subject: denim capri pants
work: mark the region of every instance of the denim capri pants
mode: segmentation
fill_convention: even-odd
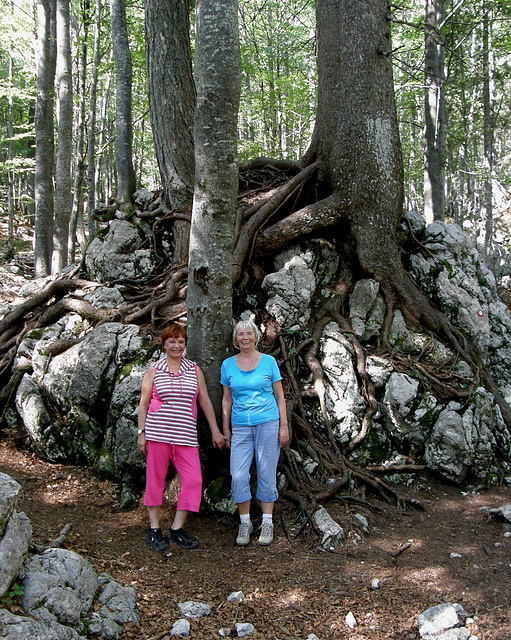
[[[246,426],[232,425],[232,431],[230,465],[230,470],[232,478],[232,494],[234,502],[241,503],[251,499],[250,482],[250,469],[252,461],[255,457],[257,476],[257,486],[256,499],[265,502],[275,502],[278,498],[276,482],[276,475],[277,465],[280,453],[279,437],[279,419],[268,422],[252,426]]]

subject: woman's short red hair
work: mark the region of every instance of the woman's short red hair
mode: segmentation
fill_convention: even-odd
[[[177,323],[173,323],[164,329],[161,335],[161,342],[163,347],[166,340],[170,338],[184,337],[186,343],[187,341],[187,331],[186,327]]]

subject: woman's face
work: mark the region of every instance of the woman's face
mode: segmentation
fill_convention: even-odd
[[[250,328],[240,328],[236,334],[236,341],[240,348],[244,348],[255,347],[256,339],[255,332]]]
[[[182,336],[175,337],[170,337],[166,339],[163,346],[167,355],[175,357],[182,356],[186,346],[186,339]]]

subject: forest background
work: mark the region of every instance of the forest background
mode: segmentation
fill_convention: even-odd
[[[163,187],[152,135],[145,31],[148,6],[156,12],[172,2],[70,2],[66,0],[0,1],[0,49],[1,205],[8,225],[5,261],[26,276],[56,274],[79,258],[98,228],[99,211],[122,191],[119,179],[119,89],[128,84],[133,95],[128,104],[135,188],[158,190]],[[371,226],[370,211],[388,217],[391,241],[403,208],[424,211],[426,218],[454,222],[473,235],[484,258],[497,275],[505,301],[509,243],[510,142],[509,138],[511,50],[510,31],[511,8],[507,1],[428,0],[388,4],[392,33],[392,51],[378,49],[366,76],[381,78],[382,60],[393,61],[394,92],[366,93],[395,100],[401,145],[393,145],[393,160],[402,155],[404,174],[404,203],[397,188],[387,198],[384,180],[364,185],[365,174],[356,188],[371,200],[367,209],[354,212],[349,219],[359,244],[366,250],[374,238],[356,227]],[[318,596],[308,601],[324,637],[338,637],[346,612],[358,607],[363,616],[374,607],[379,628],[369,630],[379,639],[413,637],[416,615],[430,603],[464,600],[468,611],[482,612],[480,637],[498,640],[508,636],[509,581],[502,565],[509,565],[508,550],[497,539],[500,529],[483,526],[485,501],[470,493],[460,509],[458,489],[430,485],[426,475],[417,482],[417,495],[435,501],[435,507],[394,532],[395,508],[378,513],[381,539],[367,546],[352,544],[339,558],[343,565],[306,549],[299,576]],[[242,588],[257,599],[261,583],[272,585],[259,610],[261,629],[268,625],[266,610],[275,610],[275,592],[284,599],[290,575],[274,571],[297,552],[293,536],[284,531],[288,513],[284,502],[281,535],[266,562],[254,555],[239,556],[240,581],[232,579],[232,523],[227,516],[219,523],[205,515],[195,525],[205,551],[191,560],[176,554],[155,561],[140,544],[145,515],[138,508],[128,518],[114,507],[105,517],[105,502],[83,506],[86,496],[95,500],[97,479],[84,480],[86,470],[78,470],[10,457],[5,447],[2,454],[19,479],[26,480],[33,464],[44,477],[41,483],[44,506],[29,513],[41,523],[40,538],[61,527],[62,511],[46,508],[49,485],[56,487],[55,502],[69,508],[64,477],[84,491],[76,503],[75,521],[84,527],[68,543],[102,563],[113,531],[122,530],[122,570],[117,556],[106,569],[122,573],[123,582],[133,584],[148,566],[152,577],[140,579],[143,597],[158,605],[143,613],[145,636],[161,633],[163,615],[172,615],[177,596],[167,589],[169,563],[181,597],[204,597],[197,587],[196,574],[213,576],[204,586],[208,597],[221,602],[227,589]],[[238,123],[238,159],[243,163],[259,156],[296,163],[307,155],[318,122],[321,88],[316,69],[319,45],[316,34],[329,26],[328,11],[343,7],[352,19],[345,27],[364,33],[364,8],[371,8],[378,30],[386,0],[347,1],[343,0],[302,1],[240,0],[238,16],[241,51],[241,100]],[[432,311],[394,268],[401,250],[395,242],[387,253],[367,267],[367,253],[360,252],[355,274],[373,275],[382,286],[390,318],[395,298],[418,321],[452,339],[451,327]],[[51,67],[41,54],[43,14],[54,3],[68,27],[57,33],[56,53],[67,59],[66,70],[57,64],[49,83],[49,138],[41,141],[56,148],[57,160],[39,164],[46,176],[37,175],[35,155],[37,108],[38,82]],[[36,204],[40,184],[53,182],[56,189],[52,203],[52,227],[39,225],[40,238],[49,230],[55,258],[39,269],[32,256],[32,232],[38,227]],[[350,54],[366,43],[347,37],[340,45],[347,67],[332,73],[330,106],[334,106],[339,75],[354,106],[346,115],[356,115],[356,95],[364,70]],[[123,72],[113,48],[114,14],[125,11],[129,61]],[[331,495],[346,481],[348,461],[332,460],[337,446],[325,438],[318,443],[338,482],[327,490]],[[408,582],[413,568],[414,587],[385,592],[379,601],[365,585],[368,577]],[[401,574],[393,552],[408,538],[428,541],[415,546]],[[0,340],[6,352],[22,333],[15,318]],[[444,551],[464,551],[466,564],[445,570]],[[302,635],[311,630],[307,609],[292,609],[305,619],[298,622],[284,617],[286,627],[295,623]],[[347,262],[353,256],[342,225],[334,238]],[[190,46],[195,49],[194,3],[177,3],[190,9]],[[335,179],[344,172],[335,148],[329,160]],[[304,487],[309,500],[325,498],[324,486]],[[347,579],[326,595],[324,585],[339,579],[339,565]],[[111,504],[116,504],[117,488],[101,485]],[[333,303],[328,310],[344,332],[343,318]],[[508,490],[497,488],[491,495],[493,501],[506,501]],[[351,187],[349,179],[333,185],[338,194]],[[105,525],[92,532],[88,522],[106,518]],[[350,464],[349,470],[370,483],[375,481]],[[60,164],[58,154],[65,139],[68,158]],[[326,202],[324,186],[319,179],[313,187]],[[348,151],[356,151],[357,136],[345,141]],[[319,30],[315,14],[320,5],[325,9]],[[324,126],[321,152],[332,138]],[[352,515],[335,504],[334,516]],[[308,426],[299,414],[296,425],[306,431]],[[228,2],[196,2],[204,8]],[[394,162],[392,176],[400,174],[400,162]],[[217,549],[221,549],[227,561],[219,564]],[[341,301],[334,286],[330,302]],[[378,567],[378,574],[368,575],[367,566]],[[372,416],[370,402],[365,417]]]
[[[433,115],[433,144],[440,144],[440,164],[445,173],[445,201],[441,215],[474,234],[482,251],[489,256],[506,254],[511,240],[508,223],[511,151],[509,138],[511,57],[510,8],[506,2],[484,0],[425,3],[413,0],[391,5],[394,84],[403,158],[406,208],[428,212],[428,198],[425,203],[425,153],[429,153],[425,127],[428,107]],[[240,161],[259,156],[299,160],[307,149],[315,124],[317,82],[314,1],[292,0],[283,4],[272,0],[241,1],[238,7],[242,65],[242,91],[238,129],[238,152]],[[63,130],[61,101],[72,99],[72,167],[66,188],[67,202],[63,207],[70,216],[69,261],[95,231],[92,211],[117,193],[115,143],[116,90],[109,3],[71,0],[69,28],[72,72],[55,76],[55,143]],[[1,207],[10,219],[8,256],[25,247],[14,230],[25,224],[34,225],[34,193],[37,15],[36,1],[1,1],[0,46]],[[132,67],[132,109],[133,161],[137,188],[157,189],[162,186],[150,127],[144,31],[144,2],[125,2]],[[440,76],[428,72],[428,41],[434,45]],[[433,77],[436,104],[427,105]],[[499,276],[506,260],[497,259],[494,265]],[[194,31],[192,5],[192,49]],[[68,261],[60,259],[60,268]]]

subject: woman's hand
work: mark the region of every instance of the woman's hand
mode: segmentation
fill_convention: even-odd
[[[145,435],[145,433],[143,433],[138,436],[137,443],[137,447],[142,454],[145,455],[147,454],[147,443]]]
[[[226,446],[230,449],[230,440],[228,439],[217,429],[212,434],[212,441],[213,447],[217,447],[221,450]]]
[[[280,447],[284,447],[288,445],[289,443],[289,430],[287,424],[285,425],[281,425],[279,428],[279,441]]]
[[[230,449],[231,447],[231,433],[229,428],[225,427],[223,429],[223,434],[225,445],[226,447]]]

